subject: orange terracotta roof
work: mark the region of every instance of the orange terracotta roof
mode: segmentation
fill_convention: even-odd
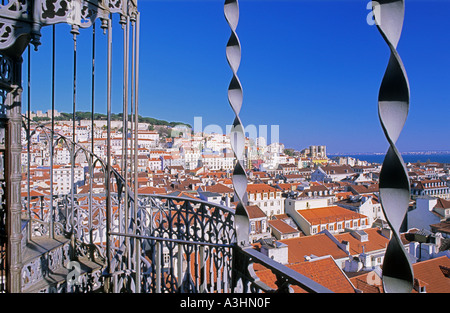
[[[283,221],[279,219],[275,219],[277,220],[269,220],[268,223],[269,225],[277,230],[281,233],[283,234],[296,233],[300,231],[296,229],[289,225]]]
[[[266,217],[266,214],[258,207],[260,206],[254,205],[248,205],[247,207],[246,205],[247,212],[248,214],[250,219],[257,218],[262,218]]]
[[[215,184],[210,186],[204,186],[204,190],[210,192],[225,193],[234,193],[234,190],[220,183]]]
[[[363,248],[366,253],[371,251],[375,251],[379,250],[386,249],[388,242],[389,244],[389,239],[382,235],[378,228],[368,228],[363,230],[368,234],[368,240],[362,242],[358,239],[354,237],[351,233],[347,233],[337,234],[333,236],[340,242],[345,241],[349,242],[350,248],[350,254],[354,255],[359,254],[363,252]]]
[[[329,206],[331,207],[326,207],[310,209],[306,210],[297,210],[298,213],[312,225],[324,224],[325,223],[330,223],[338,221],[349,220],[354,219],[367,218],[367,216],[357,213],[348,209],[343,208],[338,206]]]
[[[416,293],[418,292],[417,287],[426,287],[425,291],[428,293],[450,293],[450,278],[447,273],[450,269],[450,258],[444,256],[412,264],[415,279],[414,283],[415,289],[411,292]],[[372,274],[370,272],[357,276],[350,279],[355,287],[365,293],[383,293],[382,279],[374,279],[368,275]]]
[[[281,183],[276,185],[284,191],[289,191],[296,190],[297,186],[301,184],[299,183]]]
[[[331,257],[324,258],[313,260],[306,262],[288,265],[288,267],[309,278],[336,293],[354,293],[355,289],[351,282],[339,268],[335,262]],[[269,269],[265,269],[256,272],[259,279],[270,287],[275,289],[277,288],[275,283],[276,277]],[[290,285],[296,293],[302,293],[307,292],[299,286]]]
[[[305,256],[309,256],[312,254],[319,257],[323,256],[330,255],[335,259],[339,259],[348,257],[347,253],[336,245],[327,235],[323,234],[317,234],[317,235],[286,239],[279,241],[288,245],[288,257],[289,263],[296,263],[305,261]]]
[[[248,185],[247,186],[247,192],[252,193],[273,192],[276,192],[280,190],[266,184],[250,184]]]
[[[363,293],[384,293],[384,291],[381,277],[377,276],[374,276],[377,274],[370,272],[365,272],[364,274],[360,275],[350,278],[350,280],[355,287],[355,288],[359,290]]]
[[[339,199],[346,199],[353,195],[353,193],[351,192],[339,192],[334,195]]]
[[[414,277],[427,284],[426,287],[426,293],[450,293],[450,278],[448,275],[448,271],[450,268],[450,260],[447,256],[443,256],[437,258],[424,261],[413,264]]]
[[[377,184],[371,184],[369,185],[352,185],[350,186],[352,190],[353,190],[355,194],[361,194],[377,192],[379,191],[379,185]]]
[[[45,196],[51,194],[48,192],[42,191],[42,192],[34,190],[30,190],[30,197],[36,197]],[[22,191],[21,193],[21,197],[26,197],[28,196],[28,192],[26,191]]]
[[[438,198],[437,202],[435,206],[435,208],[441,208],[445,209],[450,208],[450,202],[449,200],[445,200],[441,198]]]
[[[138,194],[166,194],[167,192],[165,188],[160,188],[148,186],[146,186],[138,189]]]

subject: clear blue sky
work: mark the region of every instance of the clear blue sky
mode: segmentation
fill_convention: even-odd
[[[377,112],[377,94],[389,56],[389,50],[375,26],[368,25],[366,19],[369,13],[367,1],[353,0],[240,0],[240,19],[237,31],[242,45],[242,61],[238,73],[244,89],[244,100],[241,118],[245,125],[279,125],[281,142],[288,148],[301,149],[310,145],[326,145],[329,152],[385,152],[388,146],[380,125]],[[203,117],[203,125],[216,124],[223,128],[232,123],[234,116],[227,100],[227,87],[232,75],[225,56],[225,48],[230,32],[224,17],[222,0],[140,0],[141,22],[140,79],[140,114],[172,121],[180,121],[193,124],[195,115]],[[437,150],[449,150],[450,84],[450,1],[407,0],[405,22],[398,49],[406,68],[411,88],[410,112],[404,129],[397,144],[400,151]],[[63,34],[58,46],[57,75],[69,74],[67,79],[58,79],[57,107],[59,111],[72,112],[72,40],[65,25],[58,25],[58,34]],[[48,58],[51,47],[51,29],[43,29],[43,45],[38,53],[33,53],[32,110],[50,106],[49,86],[49,65],[43,66],[39,58]],[[79,38],[78,87],[77,110],[89,111],[90,105],[90,33],[83,30]],[[105,112],[104,84],[101,80],[105,74],[104,47],[105,36],[98,35],[97,78],[97,112]],[[115,53],[114,97],[113,110],[121,113],[121,54]],[[121,31],[117,26],[113,44],[121,44]]]

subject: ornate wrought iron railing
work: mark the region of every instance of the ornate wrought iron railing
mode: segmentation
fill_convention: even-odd
[[[118,171],[111,169],[112,189],[108,196],[105,182],[103,190],[57,195],[34,195],[29,192],[23,192],[22,205],[24,216],[28,216],[30,238],[56,238],[65,237],[73,239],[70,248],[56,250],[60,258],[67,258],[66,263],[85,257],[103,265],[103,276],[91,281],[98,286],[101,282],[105,291],[114,292],[142,292],[151,293],[192,292],[272,292],[277,291],[260,282],[252,267],[253,263],[259,263],[272,270],[278,279],[279,291],[289,291],[289,284],[297,285],[309,292],[328,292],[330,291],[302,275],[271,259],[249,246],[243,247],[237,244],[235,217],[235,209],[197,199],[162,195],[137,194],[137,206],[134,205],[135,195]],[[82,145],[72,142],[70,138],[53,132],[50,128],[34,122],[29,124],[24,116],[24,128],[28,124],[36,127],[29,134],[28,141],[41,129],[47,141],[53,140],[54,144],[46,144],[49,148],[58,146],[57,142],[64,142],[75,156],[81,154],[88,166],[85,170],[89,179],[84,182],[86,186],[90,185],[97,163],[105,176],[107,169],[103,160]],[[22,284],[27,285],[36,280],[38,270],[33,262],[24,266]],[[107,210],[107,197],[111,199],[111,212]],[[93,286],[86,286],[84,290],[93,290]],[[53,153],[49,152],[50,157],[55,157]]]
[[[138,212],[132,219],[131,225],[123,231],[112,232],[111,236],[120,243],[110,269],[110,273],[114,282],[114,291],[128,290],[146,292],[228,292],[231,287],[232,259],[232,250],[235,242],[234,221],[234,213],[228,208],[194,199],[155,195],[138,195]]]
[[[5,243],[2,235],[1,256],[5,255],[0,265],[1,277],[8,283],[1,285],[12,292],[19,292],[22,258],[20,251],[21,239],[21,194],[20,190],[21,170],[20,166],[21,152],[20,138],[22,98],[22,55],[28,45],[28,61],[30,60],[30,43],[37,49],[40,44],[41,30],[44,26],[53,26],[52,85],[52,113],[55,109],[55,24],[70,24],[74,41],[73,58],[73,130],[75,130],[75,116],[77,93],[77,37],[82,29],[92,28],[93,39],[92,54],[92,112],[94,112],[95,21],[99,19],[103,30],[107,35],[107,90],[108,130],[110,132],[112,60],[112,32],[113,14],[119,15],[124,37],[123,47],[124,56],[124,95],[124,123],[128,123],[128,92],[130,91],[137,121],[138,60],[139,14],[136,0],[108,0],[104,1],[90,0],[71,1],[65,0],[7,0],[0,3],[0,48],[1,68],[0,91],[1,99],[0,108],[3,136],[5,143],[5,164],[6,202],[0,213],[1,221],[8,235]],[[107,181],[112,182],[110,153],[108,153],[108,159],[105,165]],[[50,235],[54,234],[54,223],[51,221],[46,224]],[[30,112],[30,80],[28,76],[28,117]],[[47,201],[54,203],[53,188]],[[129,72],[133,72],[131,88],[128,83]],[[106,201],[109,212],[112,205],[109,195]],[[53,217],[54,206],[50,205],[48,214]],[[133,50],[131,65],[129,61],[129,49]],[[74,198],[73,194],[69,203],[73,208]],[[72,174],[74,170],[74,162],[70,162]],[[108,196],[111,188],[108,182],[107,187]],[[110,147],[110,138],[108,137],[108,147]],[[28,73],[30,73],[30,66],[28,62]],[[49,140],[51,146],[54,140]],[[29,194],[27,201],[31,200]],[[72,158],[77,154],[72,153]],[[133,35],[131,40],[130,31]]]

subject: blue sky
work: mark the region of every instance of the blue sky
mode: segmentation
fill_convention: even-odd
[[[377,112],[377,94],[389,56],[389,50],[375,26],[367,25],[368,1],[352,0],[241,0],[239,25],[237,31],[242,47],[242,60],[238,73],[245,92],[241,118],[245,125],[279,125],[280,140],[288,148],[301,149],[310,145],[326,145],[329,153],[385,152],[388,146],[380,125]],[[225,46],[231,33],[223,16],[223,0],[141,0],[139,4],[141,13],[140,85],[139,103],[141,115],[193,124],[195,116],[202,116],[203,125],[216,124],[223,128],[232,123],[234,116],[227,99],[227,87],[232,75],[225,56]],[[397,143],[399,151],[449,150],[450,82],[450,20],[447,15],[450,10],[450,1],[407,0],[404,26],[398,49],[407,71],[411,89],[410,112],[404,129]],[[57,76],[57,110],[72,112],[72,40],[65,25],[58,25]],[[49,84],[50,66],[41,60],[47,60],[51,50],[51,30],[48,26],[43,32],[43,45],[32,57],[32,109],[50,107]],[[78,40],[77,110],[89,111],[90,107],[90,31],[83,30]],[[96,112],[105,112],[104,86],[105,64],[104,42],[106,38],[98,30],[97,53]],[[113,111],[122,112],[121,78],[122,55],[114,53],[114,90]],[[121,45],[121,31],[117,26],[113,44]],[[24,94],[24,108],[28,104]],[[27,65],[25,52],[24,71]]]

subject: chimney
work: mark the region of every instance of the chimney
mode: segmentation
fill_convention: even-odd
[[[273,240],[262,240],[261,251],[262,253],[278,262],[282,264],[287,264],[288,262],[288,247],[286,244]]]
[[[392,235],[392,231],[391,229],[387,227],[383,227],[381,230],[381,234],[385,237],[389,239],[391,239]]]
[[[350,243],[348,241],[344,241],[343,239],[342,243],[345,247],[345,249],[349,254],[350,252]]]
[[[421,281],[419,279],[415,278],[414,281],[414,288],[413,286],[414,290],[415,290],[419,293],[426,293],[426,287],[425,285],[421,285]]]

